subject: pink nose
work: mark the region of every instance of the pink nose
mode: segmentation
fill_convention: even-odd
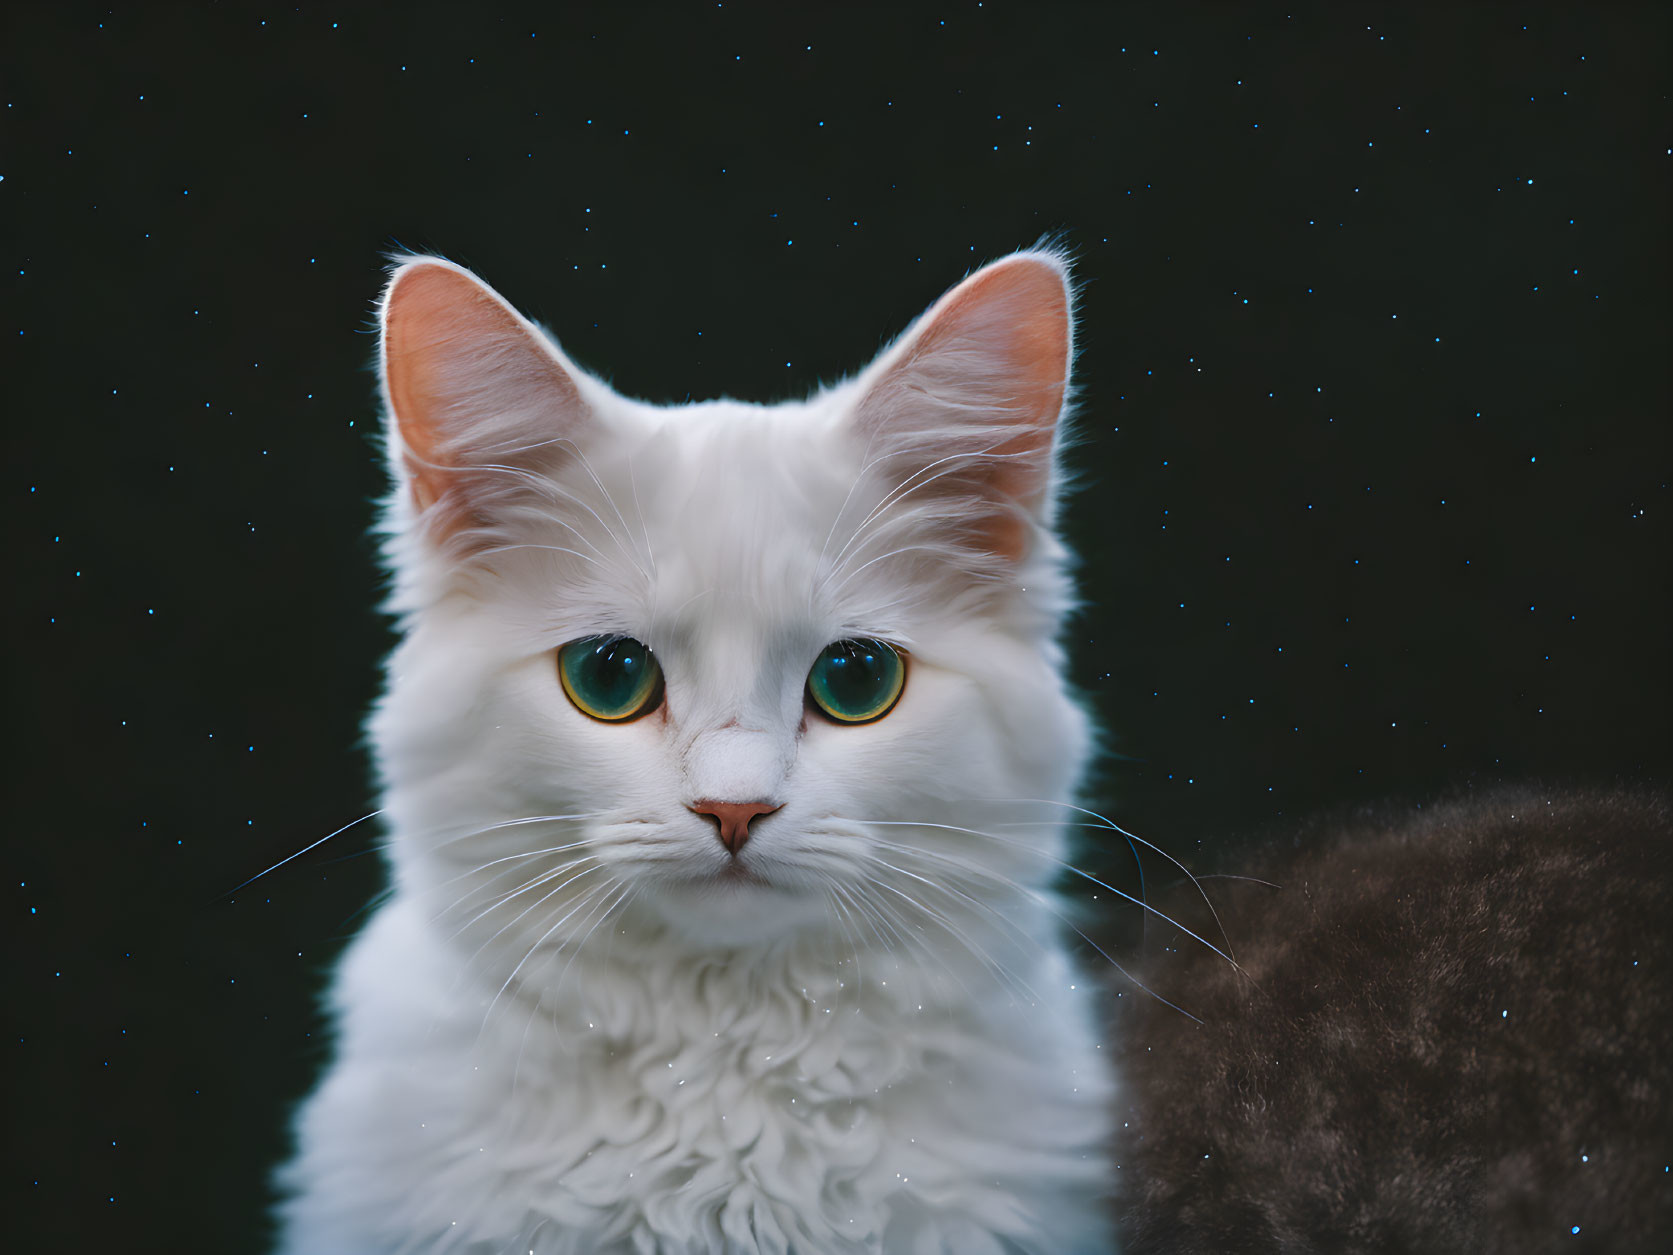
[[[782,807],[762,802],[745,802],[741,803],[699,800],[688,807],[695,813],[710,817],[715,821],[721,842],[735,857],[749,836],[748,829],[749,821],[758,816],[774,812]]]

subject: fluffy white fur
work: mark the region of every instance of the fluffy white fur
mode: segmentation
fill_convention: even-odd
[[[1051,463],[1069,359],[1067,276],[1061,257],[1039,250],[1004,259],[964,281],[861,375],[801,403],[768,407],[725,401],[661,409],[623,398],[583,372],[468,272],[430,257],[403,262],[385,295],[384,363],[396,481],[386,528],[404,634],[372,725],[384,790],[394,891],[345,955],[333,990],[336,1059],[298,1117],[296,1158],[282,1171],[281,1250],[289,1254],[723,1252],[1103,1253],[1113,1249],[1101,1208],[1112,1088],[1089,994],[1061,946],[1053,881],[1090,730],[1065,690],[1055,636],[1070,595],[1061,546],[1050,531]],[[565,698],[553,665],[559,644],[614,631],[645,641],[665,670],[666,698],[658,712],[619,726],[588,719]],[[884,638],[908,653],[907,688],[894,712],[872,724],[839,727],[804,708],[807,670],[825,644],[848,637]],[[689,803],[700,798],[780,802],[734,859]]]

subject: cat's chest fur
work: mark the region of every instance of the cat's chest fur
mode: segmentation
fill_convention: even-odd
[[[329,1221],[317,1233],[356,1233],[351,1249],[381,1250],[408,1235],[428,1250],[650,1251],[1101,1250],[1100,1219],[1088,1202],[1108,1174],[1100,1143],[1110,1093],[1101,1045],[1087,1041],[1085,1004],[1031,1004],[1000,989],[973,1003],[957,986],[982,974],[954,967],[937,974],[858,949],[837,965],[802,945],[684,959],[627,945],[568,964],[562,987],[538,1005],[473,978],[465,963],[429,936],[416,912],[387,907],[354,945],[339,980],[340,1062],[310,1109],[304,1135],[321,1147],[354,1148],[340,1157],[325,1152],[313,1168],[331,1184],[313,1193]],[[1014,972],[1062,988],[1076,978],[1059,955]],[[1035,1232],[1063,1245],[1008,1244],[1003,1233]],[[299,1225],[294,1250],[338,1250],[306,1244],[310,1230]]]

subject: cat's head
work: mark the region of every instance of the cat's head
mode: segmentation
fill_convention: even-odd
[[[895,918],[907,909],[879,886],[924,896],[916,876],[974,898],[1050,880],[1061,812],[1087,752],[1086,721],[1064,690],[1055,636],[1070,596],[1063,549],[1051,531],[1054,471],[1072,354],[1071,288],[1061,255],[1031,250],[992,263],[952,289],[860,375],[801,402],[766,406],[724,400],[661,408],[622,397],[575,366],[546,335],[468,271],[437,258],[410,257],[395,268],[381,306],[381,365],[395,483],[385,518],[396,608],[406,628],[374,726],[398,876],[470,932],[509,937],[512,951],[574,939],[629,900],[696,944],[747,944],[865,912]]]

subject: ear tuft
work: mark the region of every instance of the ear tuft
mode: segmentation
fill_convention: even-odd
[[[1029,537],[1024,515],[1038,515],[1050,497],[1054,437],[1065,405],[1073,346],[1070,284],[1065,260],[1053,251],[1028,251],[991,263],[949,291],[869,371],[854,421],[870,447],[881,451],[897,474],[923,475],[930,466],[941,491],[963,493],[968,508],[986,509],[986,520],[977,530],[977,543],[989,554],[1014,560],[1027,549]]]
[[[1024,253],[991,264],[952,290],[930,310],[912,356],[920,361],[939,353],[981,355],[989,385],[996,389],[991,401],[1013,421],[1044,429],[1047,438],[1060,413],[1069,374],[1071,338],[1067,276],[1060,263],[1049,254]]]
[[[403,262],[392,274],[382,300],[380,360],[384,392],[393,421],[394,454],[416,509],[422,513],[440,505],[447,531],[467,525],[482,506],[483,469],[527,462],[529,453],[570,435],[584,417],[585,409],[573,378],[548,340],[494,291],[464,268],[438,258],[420,257]]]

